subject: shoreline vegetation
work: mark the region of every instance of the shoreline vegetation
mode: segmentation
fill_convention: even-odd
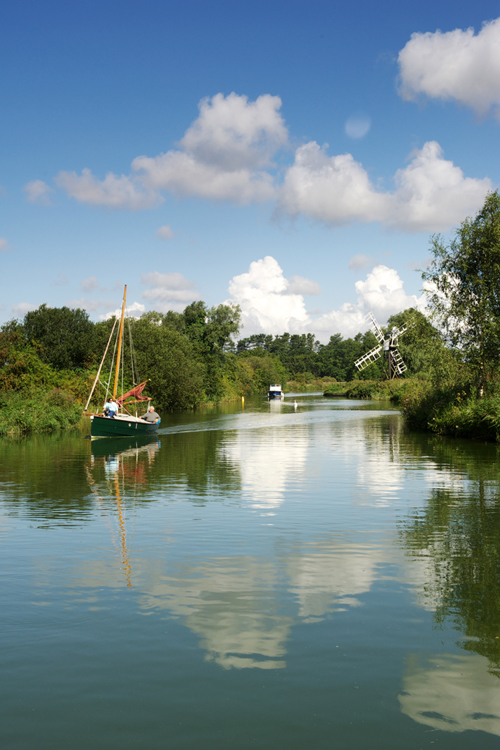
[[[158,411],[180,411],[266,393],[271,383],[286,384],[285,392],[323,392],[326,397],[340,395],[350,398],[388,400],[399,406],[407,425],[412,429],[432,431],[437,434],[500,442],[500,198],[498,192],[488,194],[481,212],[463,222],[447,245],[439,235],[431,236],[432,263],[422,275],[428,297],[430,315],[411,308],[390,317],[383,333],[406,326],[408,331],[399,339],[398,348],[407,368],[404,378],[385,381],[383,357],[358,373],[353,362],[379,344],[371,330],[346,339],[337,333],[324,345],[311,334],[257,334],[235,341],[240,327],[240,309],[226,304],[208,308],[203,301],[192,302],[183,312],[149,312],[129,321],[123,344],[123,361],[137,363],[137,382],[149,379],[147,391]],[[78,427],[114,319],[93,323],[83,309],[51,308],[43,304],[20,320],[12,320],[0,329],[0,436],[16,436]],[[111,373],[101,371],[101,384],[88,411],[101,411]],[[134,385],[126,377],[119,385],[124,392]]]

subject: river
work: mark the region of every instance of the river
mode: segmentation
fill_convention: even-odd
[[[434,746],[451,750],[499,748],[500,740],[500,516],[499,450],[496,446],[407,432],[397,411],[382,403],[349,401],[297,394],[276,405],[258,399],[190,414],[165,415],[157,438],[139,444],[129,439],[89,441],[81,431],[0,443],[0,618],[2,626],[0,747],[4,750],[251,750],[365,750],[414,750]]]

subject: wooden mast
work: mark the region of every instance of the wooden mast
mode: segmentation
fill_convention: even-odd
[[[117,389],[119,373],[119,365],[120,361],[121,349],[123,334],[124,312],[125,314],[126,297],[127,285],[125,285],[124,292],[120,325],[119,333],[118,348],[117,354],[115,375],[113,391],[113,398],[116,398]]]

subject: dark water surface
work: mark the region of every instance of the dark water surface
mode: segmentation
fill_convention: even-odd
[[[138,748],[178,750],[413,749],[431,747],[480,750],[500,747],[500,509],[499,452],[497,446],[434,438],[405,431],[399,414],[382,405],[296,395],[281,405],[258,401],[195,414],[164,417],[158,439],[137,445],[127,439],[89,442],[79,433],[0,443],[0,618],[1,622],[0,745],[3,750],[126,750]]]

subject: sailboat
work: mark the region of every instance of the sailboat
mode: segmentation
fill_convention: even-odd
[[[118,379],[121,359],[126,299],[127,286],[125,285],[118,338],[113,393],[113,397],[121,410],[116,413],[114,417],[106,416],[103,412],[88,414],[87,409],[99,379],[100,373],[112,339],[116,325],[116,319],[114,325],[84,411],[91,418],[91,438],[104,437],[134,436],[149,435],[157,432],[160,420],[156,422],[148,422],[143,419],[128,413],[128,407],[132,404],[143,402],[148,406],[152,398],[142,395],[147,384],[147,380],[137,385],[117,398]]]

